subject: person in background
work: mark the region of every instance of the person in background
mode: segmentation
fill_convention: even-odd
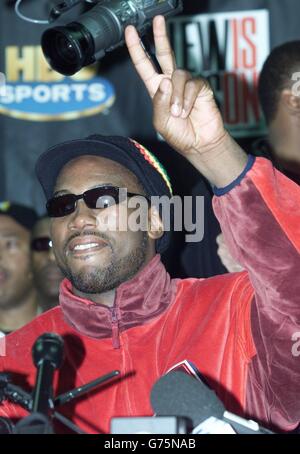
[[[31,239],[32,263],[32,268],[35,286],[38,293],[38,301],[41,308],[44,311],[48,310],[54,307],[58,304],[59,288],[63,276],[56,263],[52,248],[52,242],[50,236],[50,220],[47,216],[43,216],[38,219],[33,228]]]
[[[299,82],[300,78],[300,41],[292,41],[277,47],[271,52],[264,65],[260,76],[258,89],[260,102],[266,121],[268,128],[268,135],[267,139],[255,145],[257,153],[270,156],[276,167],[283,173],[299,185],[300,183],[300,86]]]
[[[17,204],[3,201],[0,205],[0,333],[7,334],[20,328],[34,319],[40,311],[38,307],[36,291],[34,285],[31,267],[30,246],[30,232],[37,218],[35,212],[30,208]]]

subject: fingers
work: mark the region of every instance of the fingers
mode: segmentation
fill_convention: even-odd
[[[164,81],[160,86],[154,97],[154,105],[157,110],[159,107],[164,109],[165,112],[168,108],[168,114],[174,117],[180,117],[184,119],[188,118],[191,112],[195,107],[201,110],[201,102],[208,96],[213,96],[207,81],[200,79],[193,79],[189,72],[181,70],[175,70],[172,75],[172,79],[164,78]]]
[[[153,122],[155,127],[157,131],[165,130],[168,122],[170,118],[170,111],[171,101],[173,89],[171,80],[165,77],[161,82],[156,94],[155,95],[153,100],[154,114]]]
[[[201,91],[204,82],[200,79],[193,79],[190,73],[186,71],[180,70],[175,70],[172,77],[173,93],[171,103],[171,111],[172,115],[176,117],[187,118],[190,114]]]
[[[203,80],[199,79],[188,80],[185,86],[183,109],[181,115],[182,118],[188,118],[191,112],[194,107],[203,86]]]
[[[153,27],[154,39],[156,51],[156,57],[163,73],[168,76],[171,77],[176,67],[175,57],[171,47],[169,39],[167,33],[167,29],[165,20],[163,16],[156,16],[153,21]]]
[[[173,116],[178,117],[182,116],[184,106],[186,105],[185,98],[185,92],[187,85],[188,81],[191,81],[192,77],[187,71],[177,70],[173,72],[172,79],[173,89],[173,93],[171,101],[171,112]]]
[[[189,72],[182,70],[177,70],[174,55],[168,38],[165,20],[163,16],[158,16],[154,18],[153,27],[156,51],[156,56],[162,70],[163,74],[157,72],[153,63],[143,47],[139,36],[136,30],[133,26],[128,26],[125,31],[125,39],[133,63],[137,71],[144,83],[151,97],[154,98],[154,107],[156,112],[161,111],[159,114],[155,113],[155,118],[160,117],[167,118],[165,115],[168,110],[168,119],[171,116],[186,119],[190,116],[193,109],[197,110],[201,110],[203,103],[214,97],[211,89],[206,81],[201,79],[193,79]],[[168,86],[168,94],[166,91]]]
[[[178,70],[174,72],[172,79],[174,90],[174,94],[172,100],[172,104],[171,111],[173,116],[180,117],[184,119],[188,118],[192,110],[193,109],[200,110],[203,105],[203,102],[209,101],[214,97],[213,92],[207,80],[201,78],[193,79],[189,72]]]
[[[141,43],[140,38],[136,30],[133,26],[128,26],[125,30],[125,39],[128,50],[133,63],[137,71],[144,83],[151,97],[153,97],[156,91],[155,80],[156,76],[158,75],[152,62],[145,51]]]
[[[137,71],[144,83],[152,99],[157,91],[157,90],[162,77],[157,71],[151,59],[144,49],[141,41],[136,29],[132,26],[128,26],[125,30],[125,39],[127,47],[133,63]],[[166,22],[163,16],[156,16],[153,21],[153,28],[157,60],[162,70],[163,74],[171,78],[176,67],[175,58],[167,34]]]

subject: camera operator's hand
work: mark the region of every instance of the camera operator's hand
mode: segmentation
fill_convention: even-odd
[[[153,22],[153,27],[157,59],[161,67],[162,74],[158,73],[142,45],[136,29],[132,26],[127,27],[125,34],[126,42],[131,58],[153,101],[154,115],[154,125],[157,130],[171,146],[182,154],[202,173],[213,183],[217,186],[225,186],[230,183],[242,172],[246,164],[247,157],[225,130],[221,115],[214,99],[213,93],[207,81],[200,78],[193,78],[189,72],[177,69],[174,55],[167,35],[165,19],[161,16],[157,16]]]

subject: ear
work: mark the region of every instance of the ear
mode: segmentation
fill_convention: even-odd
[[[300,96],[297,96],[293,94],[292,90],[288,89],[284,89],[281,95],[281,99],[285,106],[292,112],[296,113],[300,113]]]
[[[164,233],[164,228],[162,220],[156,207],[155,206],[151,206],[148,211],[148,224],[149,226],[148,235],[151,239],[156,240],[162,237]]]

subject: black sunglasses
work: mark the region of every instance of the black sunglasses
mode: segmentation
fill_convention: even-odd
[[[40,237],[32,240],[31,244],[31,248],[33,251],[40,252],[44,252],[49,251],[52,247],[52,242],[50,238],[48,237]]]
[[[93,209],[104,209],[120,203],[126,200],[127,197],[133,197],[138,196],[147,198],[148,197],[138,194],[129,193],[125,190],[121,190],[119,187],[109,186],[102,186],[97,188],[91,189],[86,191],[82,194],[78,195],[72,194],[67,194],[54,197],[47,202],[46,206],[49,217],[55,218],[56,217],[64,217],[74,212],[76,208],[76,204],[77,200],[83,199],[88,208]]]

